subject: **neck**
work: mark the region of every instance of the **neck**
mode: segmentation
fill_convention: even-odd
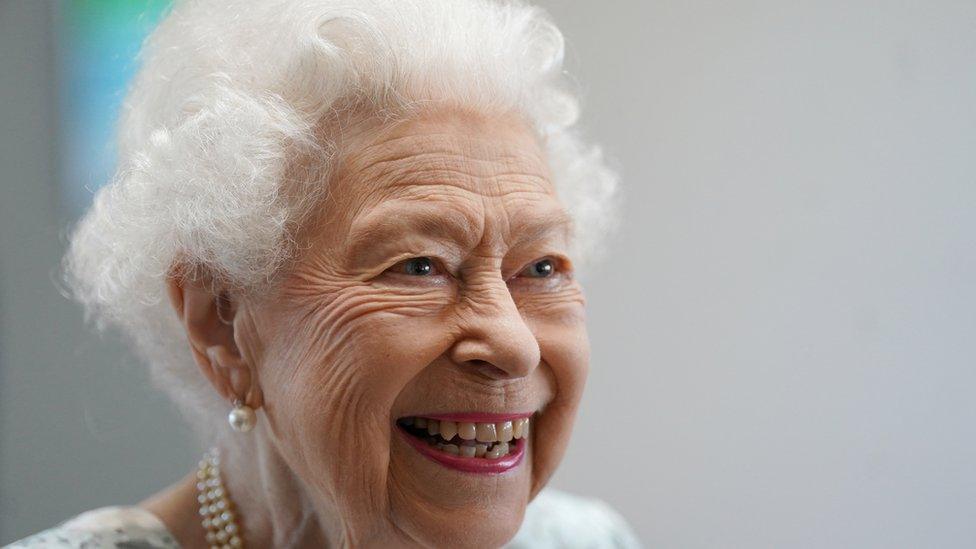
[[[257,437],[247,437],[247,440],[222,441],[220,445],[221,469],[224,484],[235,509],[245,548],[273,547],[290,548],[317,547],[338,547],[345,544],[340,540],[329,539],[320,527],[318,516],[304,490],[277,453],[257,443]],[[198,510],[196,469],[177,482],[143,501],[139,505],[157,516],[184,549],[209,548]]]
[[[398,530],[366,536],[358,536],[348,530],[339,518],[339,514],[313,502],[307,491],[278,453],[267,445],[258,443],[259,437],[252,435],[228,437],[219,442],[221,470],[224,485],[236,510],[237,522],[246,548],[273,547],[279,548],[334,547],[405,547],[415,545]],[[195,469],[180,481],[140,503],[142,507],[158,516],[183,549],[208,549],[198,509]]]
[[[256,436],[233,437],[221,444],[221,460],[225,486],[238,509],[239,525],[244,533],[245,546],[249,548],[265,547],[286,548],[344,548],[349,547],[382,548],[417,547],[415,543],[396,528],[388,529],[382,528],[368,532],[354,532],[342,521],[340,513],[326,502],[317,502],[309,497],[309,492],[280,455],[271,445],[259,443]]]
[[[267,445],[260,443],[256,432],[249,436],[236,435],[221,442],[220,447],[224,483],[238,511],[238,522],[244,534],[245,546],[250,548],[265,547],[333,547],[337,546],[323,532],[314,506],[302,484],[293,474],[279,454]]]

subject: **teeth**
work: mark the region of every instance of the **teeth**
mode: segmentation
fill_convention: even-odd
[[[509,446],[507,442],[495,443],[492,448],[488,450],[485,456],[488,459],[497,459],[508,454]]]
[[[476,437],[476,427],[474,423],[464,422],[458,424],[458,434],[462,439],[467,440],[474,440]]]
[[[408,417],[397,421],[400,426],[407,427],[412,434],[425,440],[432,446],[447,453],[467,458],[475,458],[498,459],[508,454],[515,444],[511,441],[529,437],[529,418],[524,417],[496,423],[455,422],[447,420],[439,420],[421,417]],[[457,444],[452,443],[456,435],[461,439]]]
[[[497,434],[495,424],[491,423],[476,423],[476,439],[480,442],[493,442],[497,441]]]
[[[447,453],[455,455],[459,455],[459,447],[453,444],[445,444],[443,450]]]
[[[458,424],[454,422],[450,421],[440,421],[440,433],[441,437],[445,440],[449,440],[453,439],[458,432]]]
[[[503,442],[507,442],[513,439],[513,425],[511,421],[507,421],[496,424],[497,440]]]

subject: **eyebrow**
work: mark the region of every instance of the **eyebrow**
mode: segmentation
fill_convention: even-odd
[[[457,210],[447,207],[436,207],[432,205],[418,206],[416,202],[410,202],[406,208],[401,200],[392,200],[365,216],[354,220],[349,232],[349,248],[354,258],[359,258],[380,245],[400,239],[408,233],[419,234],[441,240],[464,240],[473,222]]]
[[[418,205],[412,200],[406,209],[401,200],[394,200],[385,204],[365,217],[355,220],[350,228],[348,240],[352,257],[358,258],[379,243],[391,242],[401,238],[409,232],[440,240],[460,241],[464,247],[475,247],[480,234],[472,235],[471,227],[477,223],[458,210],[448,206]],[[541,240],[554,233],[567,238],[572,234],[573,219],[563,209],[552,209],[532,218],[513,222],[515,233],[511,248],[517,247],[529,242]]]
[[[530,242],[542,240],[554,233],[564,237],[568,240],[572,234],[574,222],[571,216],[562,209],[549,210],[530,220],[517,224],[515,237],[512,248]]]

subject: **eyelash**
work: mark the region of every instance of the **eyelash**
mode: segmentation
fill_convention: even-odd
[[[395,274],[402,274],[406,276],[419,277],[433,276],[435,274],[440,274],[441,270],[436,262],[433,258],[426,256],[412,257],[399,262],[390,268],[388,271],[393,271],[400,270]],[[412,273],[407,270],[410,265],[418,267],[422,270],[426,268],[427,272],[422,274]]]
[[[418,278],[425,278],[442,274],[443,270],[436,260],[428,256],[419,256],[402,260],[391,267],[386,271],[400,275]],[[511,279],[520,279],[543,280],[555,278],[558,274],[562,274],[564,270],[557,259],[548,256],[533,261],[515,274]],[[548,273],[543,276],[532,276],[531,269],[535,269],[535,274],[541,274],[538,267],[543,264],[548,265]]]
[[[514,278],[546,279],[553,278],[562,272],[559,266],[559,262],[555,259],[550,257],[545,257],[532,262],[517,273]],[[544,276],[523,276],[523,274],[535,268],[536,274],[538,274],[538,266],[542,264],[548,264],[548,273]]]

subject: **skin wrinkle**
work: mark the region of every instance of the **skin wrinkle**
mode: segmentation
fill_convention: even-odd
[[[418,182],[456,187],[462,192],[466,190],[474,180],[470,175],[470,171],[462,168],[438,167],[429,167],[411,172],[408,180],[393,177],[390,186],[395,187],[413,187]],[[513,189],[501,189],[512,183],[524,187],[516,190],[521,190],[525,192],[533,192],[534,187],[543,181],[539,176],[530,176],[526,174],[513,172],[508,174],[502,173],[495,174],[490,177],[480,177],[478,183],[486,190],[478,194],[495,199],[505,193],[512,192]],[[535,182],[530,180],[536,178]]]
[[[389,235],[381,232],[395,227],[400,230],[407,229],[426,238],[455,239],[459,247],[473,247],[478,240],[466,241],[474,231],[480,232],[481,220],[477,217],[457,208],[450,198],[444,199],[432,193],[422,198],[402,199],[391,200],[368,218],[356,224],[350,232],[350,252],[356,251],[356,245],[361,238],[376,237],[376,241]]]
[[[381,310],[390,315],[401,312],[401,308],[390,309],[388,303],[410,299],[408,296],[356,295],[346,294],[336,300],[333,304],[334,309],[318,323],[314,325],[317,329],[308,335],[315,341],[341,341],[345,335],[356,330],[358,322],[369,315]],[[407,302],[414,307],[420,307],[415,301]]]
[[[405,547],[410,546],[490,547],[504,544],[518,530],[526,505],[551,476],[566,447],[588,367],[583,292],[571,274],[571,223],[555,192],[539,144],[531,130],[517,115],[489,116],[457,111],[432,111],[381,129],[368,121],[344,126],[341,161],[322,199],[294,236],[296,255],[266,296],[237,303],[234,325],[243,363],[251,362],[265,405],[252,439],[263,451],[259,466],[269,469],[249,477],[246,459],[233,459],[228,490],[248,496],[238,502],[249,546]],[[524,461],[502,475],[474,475],[445,468],[415,451],[395,428],[400,416],[469,412],[536,412]],[[427,277],[411,276],[398,267],[405,258],[433,257],[434,271]],[[529,278],[523,271],[545,257],[552,259],[557,271],[549,278]],[[246,485],[252,477],[283,488],[265,492]]]
[[[356,387],[359,382],[355,375],[356,364],[351,362],[333,364],[333,375],[323,387],[317,387],[302,383],[304,372],[296,370],[297,383],[283,383],[284,387],[297,386],[301,389],[290,397],[310,403],[307,410],[311,411],[305,421],[291,422],[299,431],[285,437],[293,440],[312,439],[318,438],[318,433],[309,430],[322,423],[330,414],[348,417],[369,417],[359,413],[355,408],[363,406],[355,397],[360,393]],[[328,494],[333,501],[342,502],[343,490],[336,488],[342,484],[341,480],[343,473],[340,464],[349,462],[356,457],[344,455],[340,448],[328,469],[328,483],[315,476],[309,477],[320,481],[313,486]],[[355,433],[350,431],[352,426],[339,424],[340,431],[332,434],[329,438],[335,440],[355,440]],[[300,453],[297,457],[303,469],[314,469],[316,458]],[[305,364],[312,368],[313,361],[298,359],[298,364]],[[342,395],[343,398],[329,399],[327,395]],[[343,537],[352,538],[350,532],[343,532]]]

